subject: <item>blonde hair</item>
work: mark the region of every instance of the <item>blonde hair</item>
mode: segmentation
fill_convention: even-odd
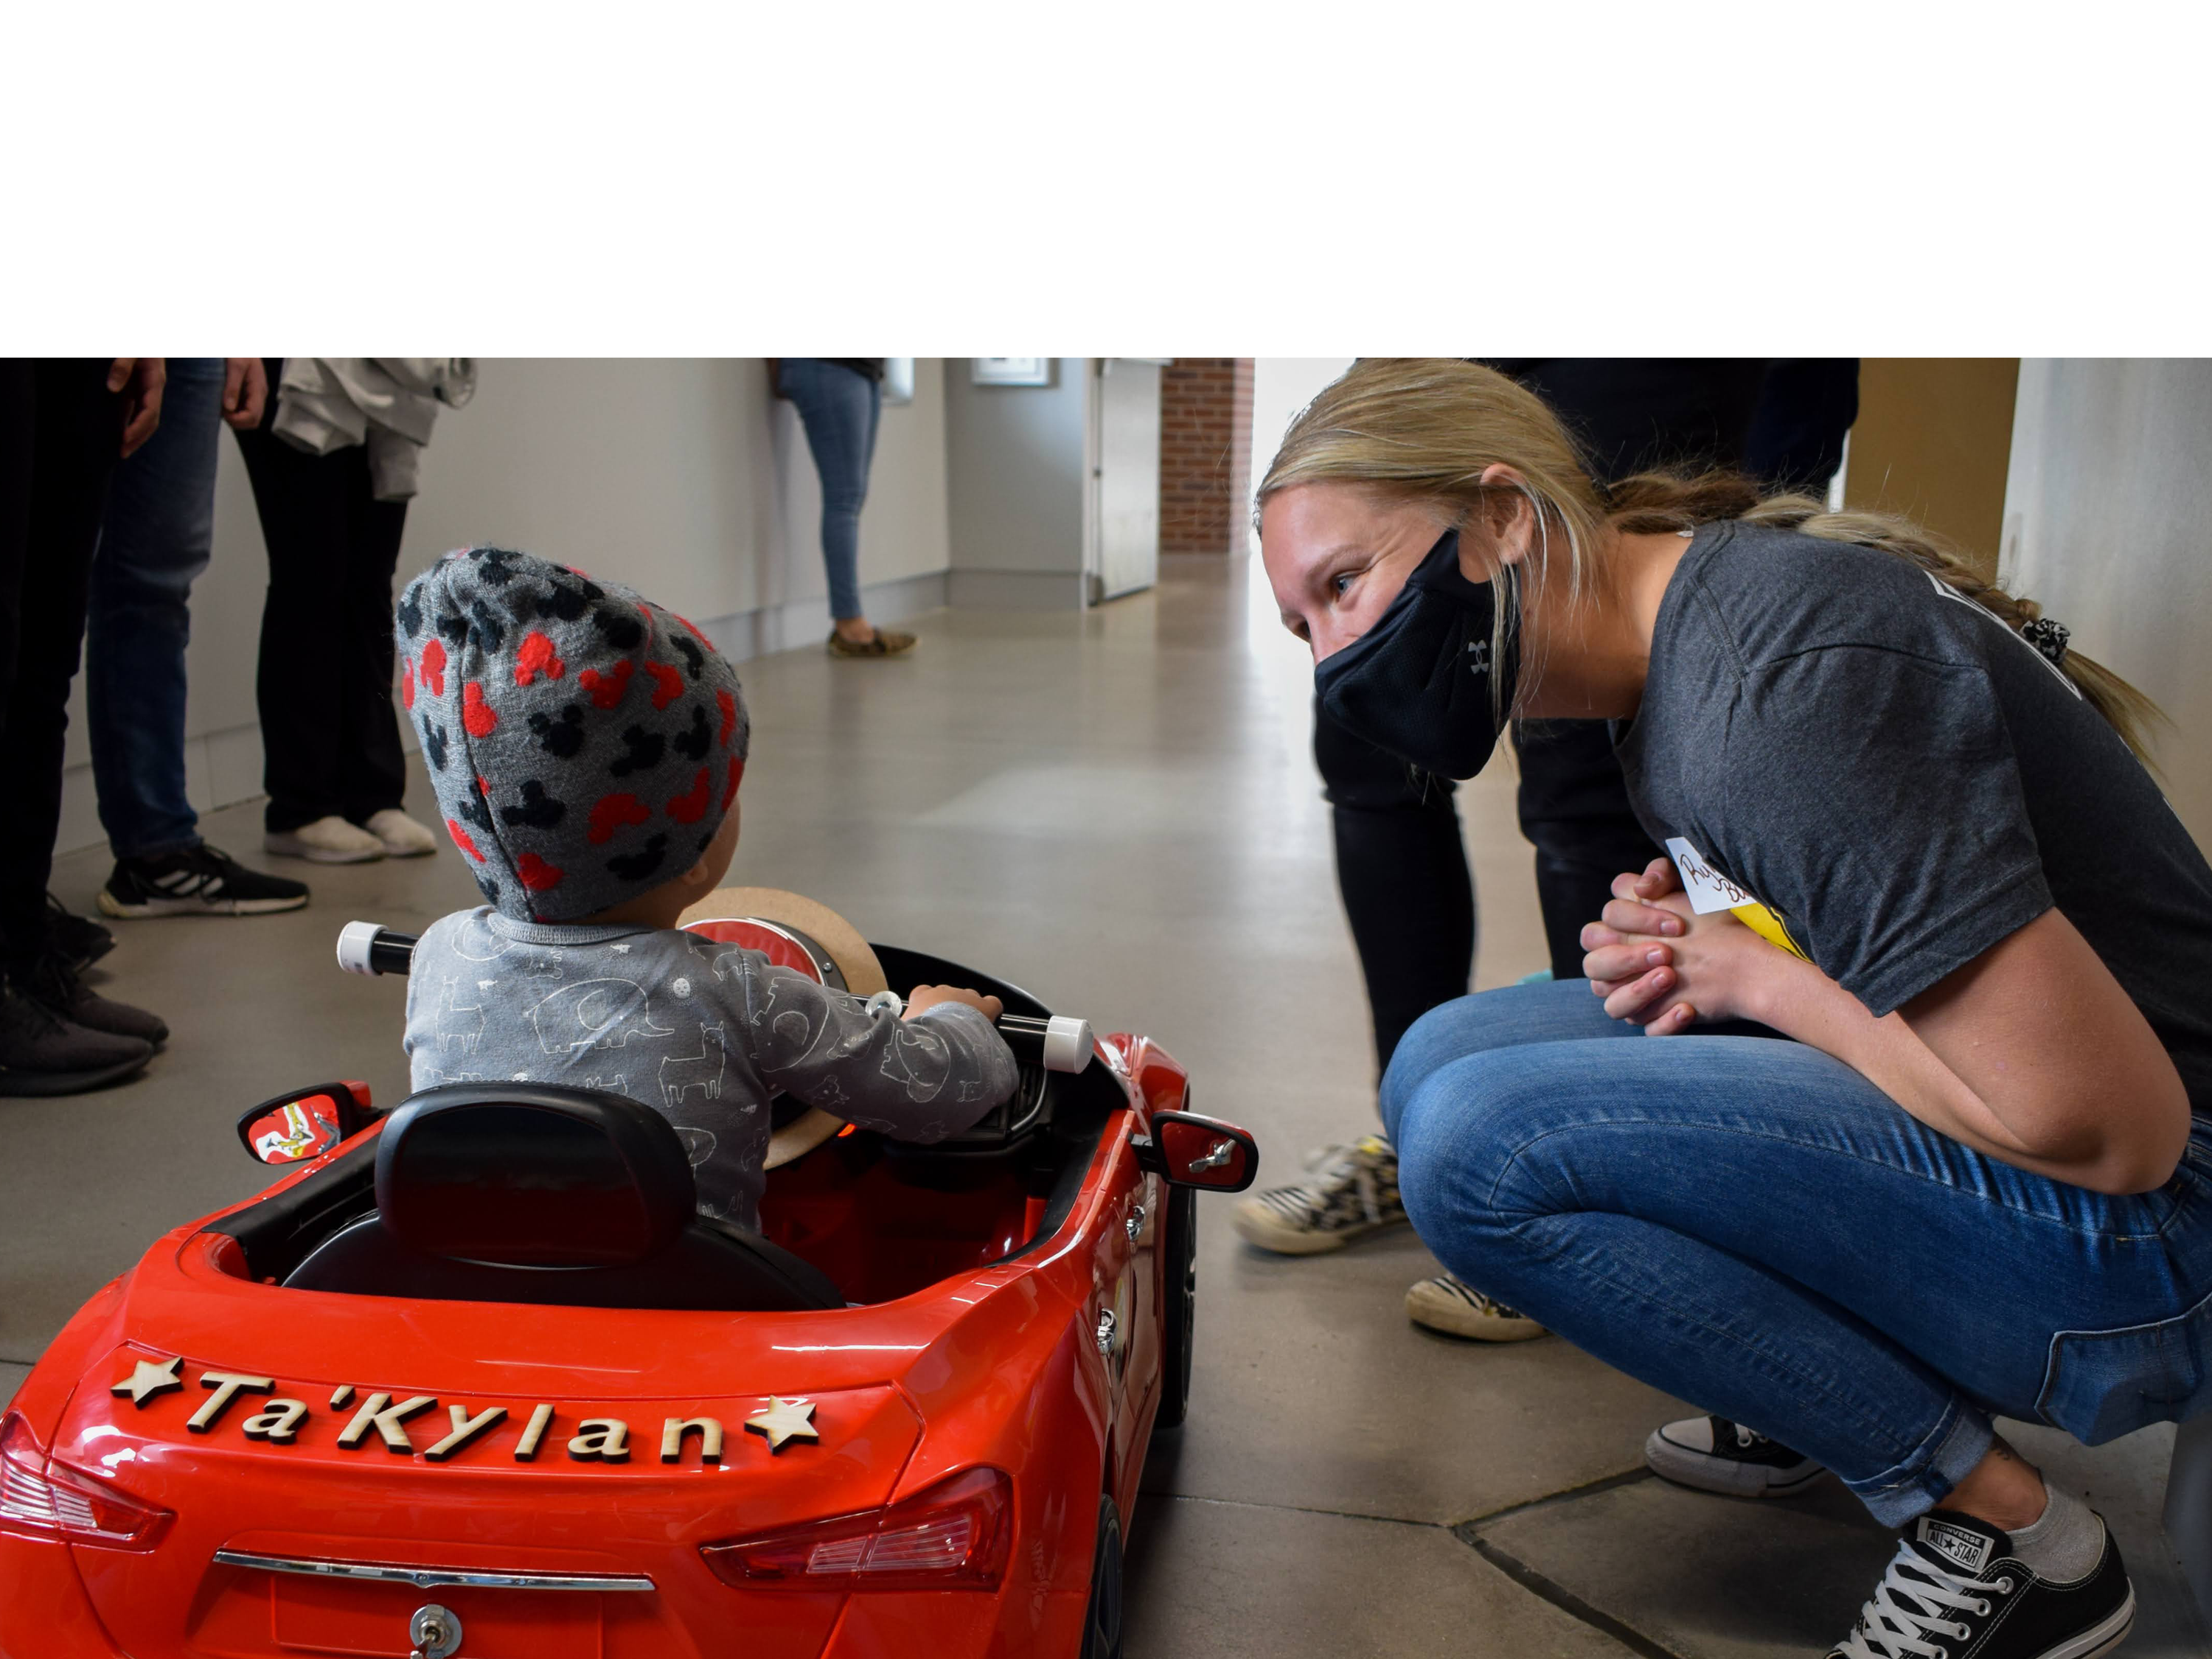
[[[1571,437],[1543,401],[1498,373],[1460,358],[1363,359],[1315,398],[1292,422],[1255,495],[1255,517],[1273,495],[1305,483],[1353,484],[1389,502],[1427,505],[1462,529],[1510,489],[1524,495],[1535,511],[1539,538],[1532,562],[1548,578],[1554,538],[1565,547],[1565,599],[1575,605],[1595,586],[1596,551],[1609,531],[1655,534],[1730,519],[1880,550],[1913,562],[2015,630],[2040,617],[2040,606],[1984,580],[1954,543],[1902,516],[1866,512],[1832,512],[1806,495],[1762,495],[1756,483],[1736,473],[1638,474],[1603,490],[1594,483]],[[2147,728],[2165,717],[2152,700],[2112,671],[2069,647],[2058,663],[2062,672],[2148,765]],[[1524,578],[1516,564],[1500,568],[1492,659],[1502,661]],[[1484,471],[1503,464],[1523,481],[1518,485],[1483,484]]]

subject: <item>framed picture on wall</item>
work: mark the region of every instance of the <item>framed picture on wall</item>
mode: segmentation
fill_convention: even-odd
[[[1052,384],[1052,357],[1012,358],[995,358],[978,357],[971,359],[971,383],[980,386],[1045,386]]]

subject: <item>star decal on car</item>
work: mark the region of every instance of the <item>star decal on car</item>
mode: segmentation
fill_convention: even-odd
[[[180,1389],[183,1386],[179,1372],[180,1358],[172,1358],[159,1364],[145,1360],[137,1361],[131,1376],[112,1384],[110,1392],[116,1396],[130,1395],[135,1407],[143,1408],[148,1399],[171,1389]]]
[[[768,1407],[747,1419],[744,1427],[766,1437],[772,1453],[778,1452],[787,1442],[795,1437],[818,1442],[818,1433],[811,1422],[816,1408],[810,1400],[786,1400],[771,1395]]]

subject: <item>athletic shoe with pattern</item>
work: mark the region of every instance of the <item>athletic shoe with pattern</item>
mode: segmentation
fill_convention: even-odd
[[[1478,1291],[1450,1273],[1419,1281],[1408,1290],[1406,1299],[1408,1318],[1423,1328],[1457,1337],[1492,1342],[1515,1342],[1547,1335],[1546,1328],[1535,1321]]]
[[[116,918],[142,918],[189,915],[254,915],[298,909],[308,902],[309,889],[302,883],[266,874],[240,865],[216,848],[204,844],[159,856],[118,860],[97,899],[104,914]]]
[[[1397,1160],[1388,1139],[1371,1134],[1347,1146],[1334,1146],[1308,1157],[1309,1179],[1300,1184],[1260,1192],[1240,1201],[1232,1214],[1238,1234],[1253,1245],[1276,1254],[1301,1255],[1336,1250],[1358,1238],[1407,1220],[1398,1188]]]
[[[1645,1449],[1646,1462],[1655,1474],[1676,1484],[1725,1495],[1754,1498],[1790,1496],[1802,1491],[1826,1472],[1825,1467],[1768,1437],[1723,1417],[1714,1415],[1686,1419],[1662,1426],[1648,1437]]]
[[[2099,1564],[2081,1579],[2064,1583],[2045,1581],[2011,1554],[2008,1534],[1970,1516],[1938,1510],[1923,1516],[1908,1529],[1873,1598],[1865,1603],[1853,1632],[1829,1652],[1828,1659],[2094,1659],[2118,1648],[2131,1630],[2135,1603],[2132,1588],[2108,1528]]]

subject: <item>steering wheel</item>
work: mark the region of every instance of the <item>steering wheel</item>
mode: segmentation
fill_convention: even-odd
[[[798,971],[827,986],[865,998],[890,988],[878,958],[858,930],[830,908],[795,893],[766,888],[729,888],[714,890],[682,913],[678,926],[711,939],[763,951],[773,963]],[[772,1170],[805,1155],[841,1132],[845,1121],[818,1108],[809,1108],[791,1123],[773,1129],[763,1167]]]

